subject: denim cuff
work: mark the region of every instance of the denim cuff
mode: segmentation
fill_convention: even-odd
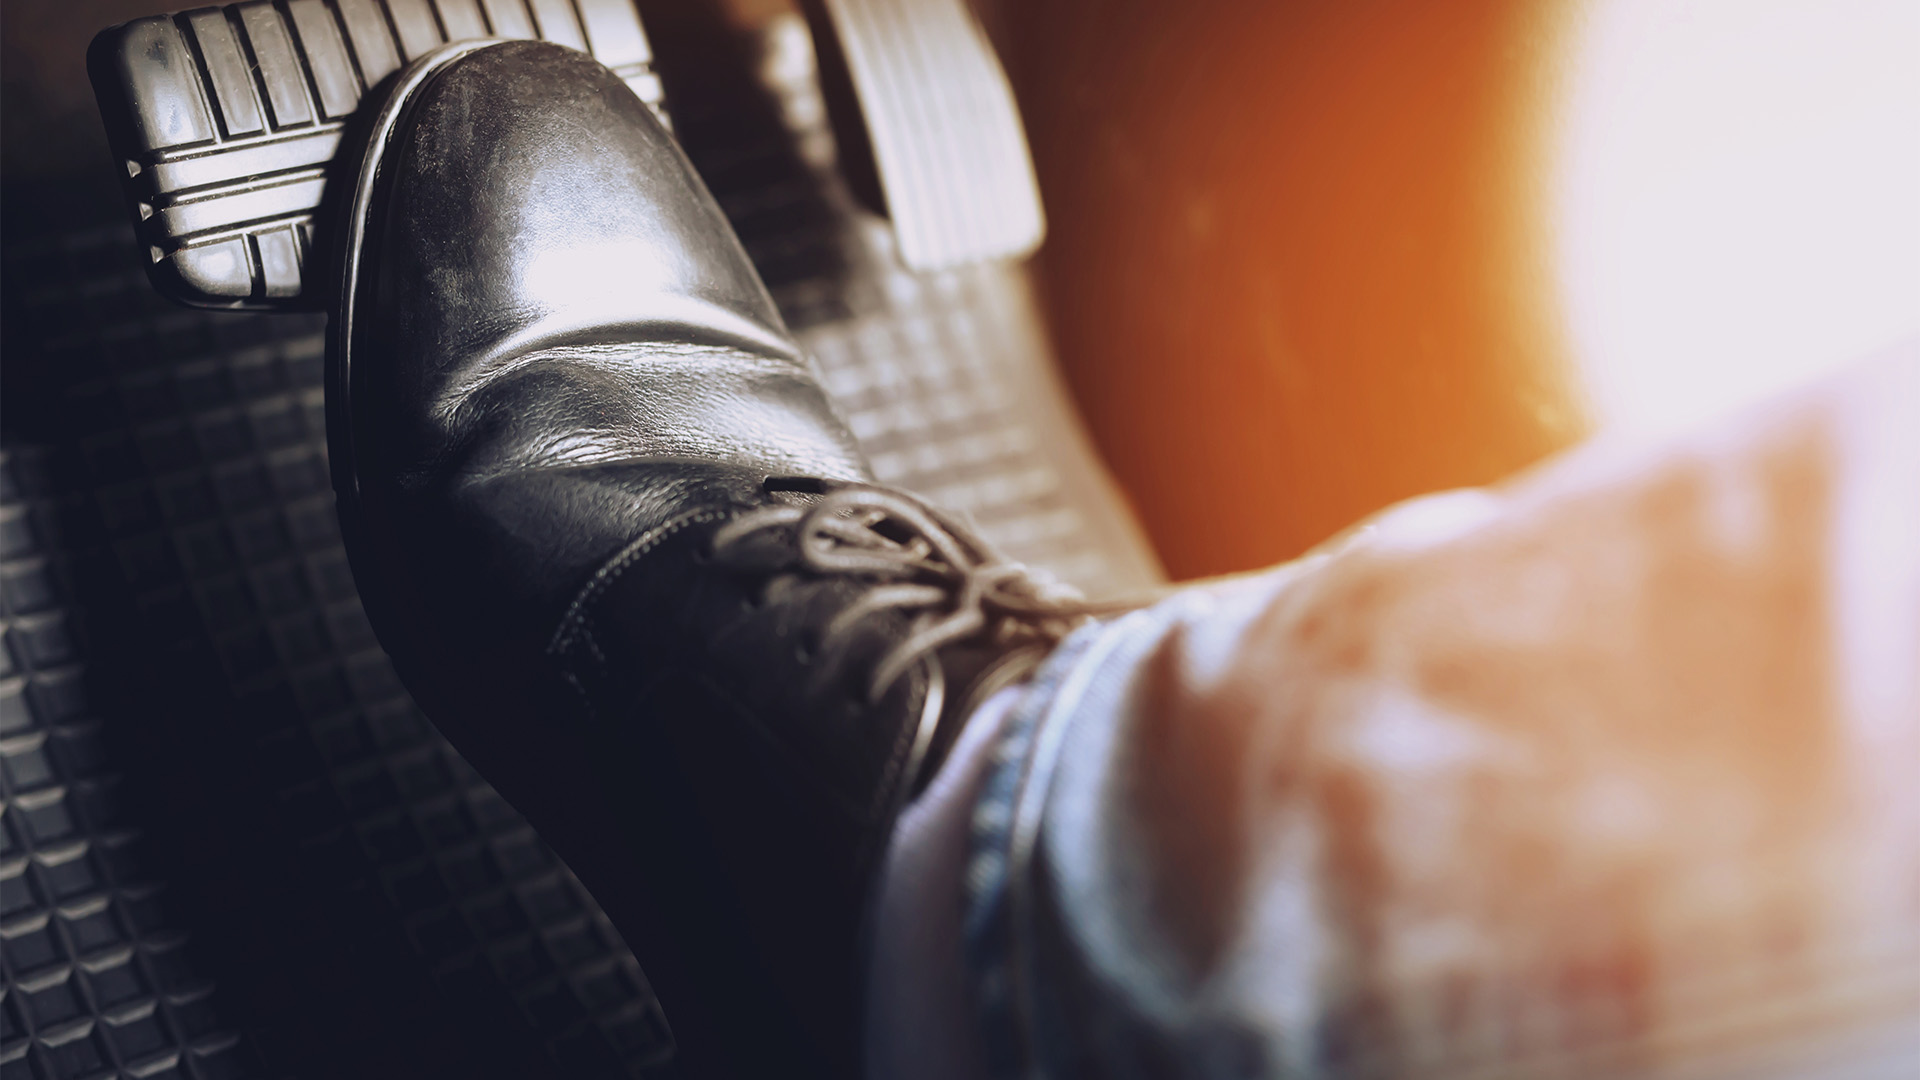
[[[1007,716],[974,809],[965,882],[963,945],[985,1066],[990,1077],[1027,1080],[1056,1074],[1055,1063],[1072,1059],[1075,1022],[1042,957],[1051,951],[1046,940],[1060,913],[1040,910],[1052,901],[1035,887],[1035,852],[1053,768],[1067,744],[1090,725],[1115,723],[1135,669],[1187,607],[1178,598],[1112,621],[1092,624],[1071,635],[1040,668]]]

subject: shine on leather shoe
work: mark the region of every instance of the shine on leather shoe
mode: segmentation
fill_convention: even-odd
[[[900,806],[931,773],[975,702],[1029,671],[1081,613],[949,520],[903,494],[877,487],[717,206],[664,129],[619,79],[582,54],[538,42],[466,42],[431,53],[402,73],[375,124],[341,229],[341,286],[329,348],[329,443],[343,531],[369,618],[406,684],[437,725],[568,861],[628,938],[664,1005],[686,1069],[694,1075],[856,1076],[859,1071],[860,938],[877,862]]]

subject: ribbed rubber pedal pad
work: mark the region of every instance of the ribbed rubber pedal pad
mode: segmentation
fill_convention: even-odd
[[[828,95],[828,107],[857,108],[903,263],[915,271],[932,271],[966,264],[1026,257],[1044,238],[1044,215],[1027,141],[1009,83],[983,31],[962,0],[812,0],[816,28],[830,27],[853,96]]]
[[[313,308],[326,304],[326,288],[312,277],[313,229],[345,127],[364,94],[412,59],[446,42],[491,36],[545,40],[587,51],[622,77],[658,113],[663,102],[650,45],[632,0],[260,0],[140,19],[101,32],[90,47],[88,65],[113,152],[119,160],[152,280],[160,292],[189,305],[241,309]]]

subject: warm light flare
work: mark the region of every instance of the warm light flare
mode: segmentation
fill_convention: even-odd
[[[1920,331],[1920,0],[1590,0],[1568,42],[1567,92],[1557,125],[1551,209],[1564,311],[1588,402],[1600,427],[1661,428],[1688,423]]]

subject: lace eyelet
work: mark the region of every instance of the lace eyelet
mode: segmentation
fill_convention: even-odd
[[[785,493],[816,495],[823,495],[827,493],[830,482],[823,478],[808,476],[784,475],[766,477],[762,484],[762,491],[768,494]]]

